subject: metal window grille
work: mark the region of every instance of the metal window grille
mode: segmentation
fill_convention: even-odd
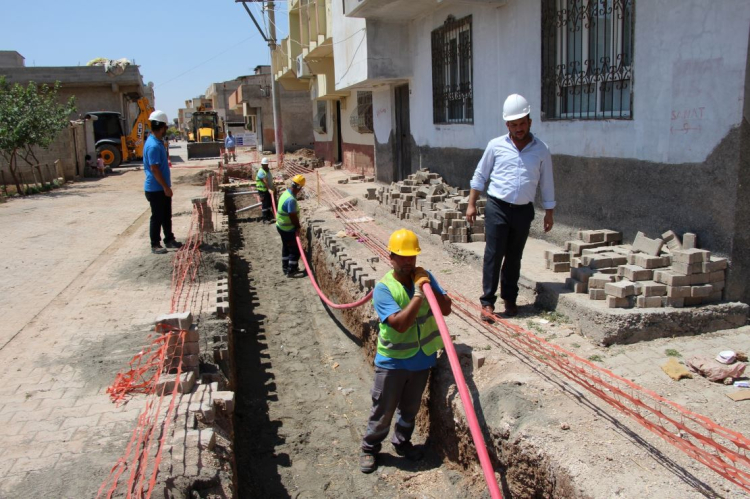
[[[473,76],[472,15],[457,20],[452,16],[448,16],[443,26],[432,31],[432,41],[431,45],[432,57],[433,107],[433,123],[438,124],[442,123],[473,124]]]
[[[314,131],[323,134],[327,134],[327,105],[326,101],[322,101],[318,100],[317,103],[317,112],[313,119],[313,127]]]
[[[374,133],[373,122],[372,95],[372,91],[357,91],[357,107],[356,112],[351,115],[350,120],[350,124],[354,130],[360,133]]]
[[[633,29],[635,0],[542,0],[542,119],[632,119]]]

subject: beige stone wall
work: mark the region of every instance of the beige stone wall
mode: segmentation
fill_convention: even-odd
[[[84,128],[82,124],[75,124],[61,131],[48,149],[37,148],[35,151],[41,170],[45,182],[50,180],[49,175],[56,176],[64,176],[66,180],[72,180],[77,176],[83,176],[85,160],[85,145]],[[33,183],[35,178],[39,181],[39,170],[33,168],[33,174],[30,166],[21,161],[18,168],[22,183]],[[0,185],[4,177],[6,185],[13,185],[8,163],[0,157]],[[60,163],[60,171],[55,171],[55,163],[58,159]],[[49,165],[49,174],[48,176],[48,168],[44,165]]]

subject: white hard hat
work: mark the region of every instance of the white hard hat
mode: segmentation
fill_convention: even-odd
[[[506,98],[503,107],[503,119],[506,121],[511,121],[519,119],[530,114],[531,108],[527,100],[519,94],[512,94]]]
[[[261,165],[269,165],[269,161],[268,157],[263,157],[261,161]]]
[[[164,123],[168,123],[168,119],[166,113],[162,111],[158,110],[156,110],[151,113],[149,117],[149,121],[155,121]]]

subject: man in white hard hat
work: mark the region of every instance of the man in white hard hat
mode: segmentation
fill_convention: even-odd
[[[491,140],[477,166],[470,183],[471,189],[465,220],[473,224],[477,215],[476,202],[488,183],[485,216],[486,243],[483,267],[483,293],[480,298],[483,320],[492,322],[497,289],[500,285],[506,316],[512,317],[518,314],[517,304],[518,288],[522,255],[535,212],[533,203],[538,185],[541,190],[542,206],[545,210],[544,231],[549,232],[554,225],[553,211],[556,206],[551,156],[548,147],[531,133],[530,105],[524,97],[518,94],[512,94],[504,101],[503,116],[509,133]]]
[[[167,249],[161,246],[160,234],[163,229],[165,247],[179,249],[183,244],[176,241],[172,229],[172,200],[171,177],[168,160],[167,151],[162,141],[167,132],[168,120],[166,113],[156,110],[149,117],[151,131],[144,145],[143,158],[145,177],[144,191],[146,197],[150,204],[151,210],[150,229],[151,251],[155,254],[167,254]]]
[[[275,194],[274,189],[273,178],[269,170],[269,160],[267,157],[263,157],[261,161],[261,166],[256,176],[256,188],[261,197],[262,205],[262,216],[264,224],[268,224],[273,223],[272,212],[272,203],[271,198],[272,194]]]

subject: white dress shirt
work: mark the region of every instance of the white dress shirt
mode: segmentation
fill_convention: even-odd
[[[476,168],[470,183],[471,188],[483,193],[489,180],[488,195],[515,205],[523,205],[534,201],[537,185],[541,185],[542,205],[544,209],[552,209],[556,206],[551,155],[546,144],[532,135],[532,141],[519,151],[508,133],[490,141]]]

